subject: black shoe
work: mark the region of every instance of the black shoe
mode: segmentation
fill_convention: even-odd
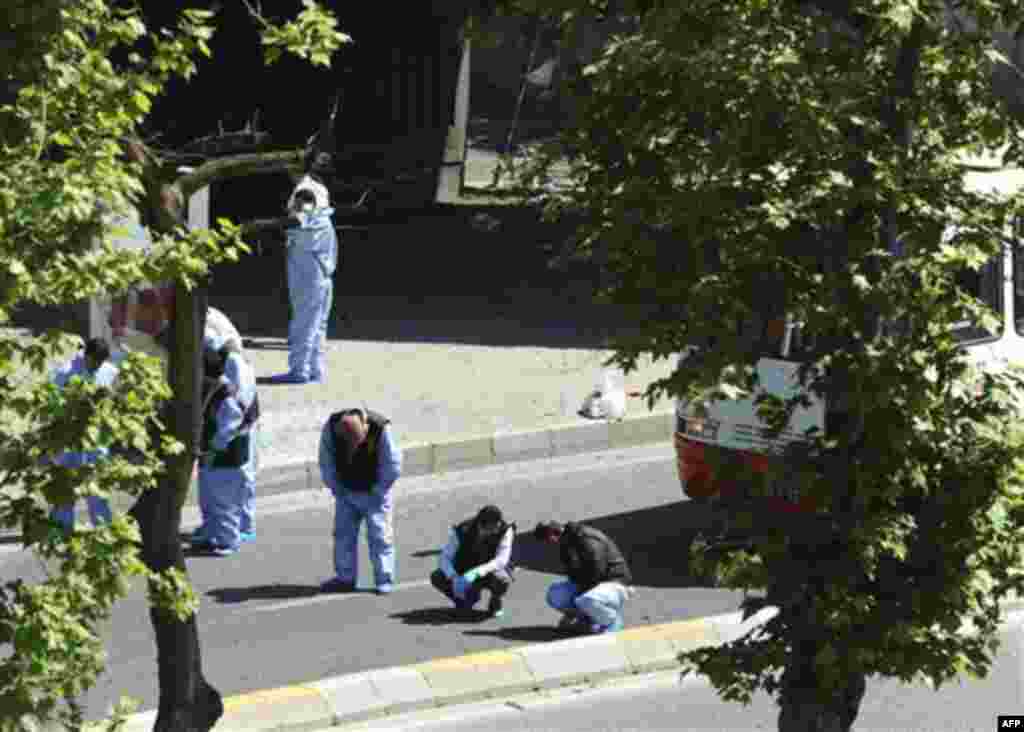
[[[492,596],[489,601],[487,611],[488,615],[495,617],[501,617],[503,614],[503,606],[501,598]]]
[[[223,546],[207,541],[191,543],[188,552],[193,555],[225,557],[235,555],[240,548]]]
[[[355,584],[352,582],[348,582],[336,577],[332,579],[324,582],[320,586],[320,592],[324,594],[331,594],[350,593],[355,591]]]
[[[571,634],[581,634],[589,632],[590,627],[590,623],[580,616],[576,615],[565,614],[556,627],[559,631]]]

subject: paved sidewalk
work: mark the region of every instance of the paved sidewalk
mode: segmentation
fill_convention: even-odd
[[[512,206],[468,202],[374,225],[367,231],[343,231],[332,318],[328,331],[328,378],[326,384],[260,386],[262,421],[261,491],[273,491],[298,470],[317,480],[316,460],[320,431],[330,413],[344,407],[365,405],[388,416],[405,455],[407,474],[475,467],[489,463],[669,440],[672,432],[672,404],[665,399],[649,408],[643,398],[628,399],[626,422],[613,426],[576,415],[587,393],[601,380],[609,337],[642,322],[642,312],[593,303],[598,275],[584,265],[552,266],[553,257],[571,226],[539,223],[536,213]],[[225,312],[242,334],[259,378],[287,371],[288,300],[282,248],[267,240],[252,255],[214,270],[209,303]],[[466,183],[478,191],[489,185],[497,156],[487,151],[471,150]],[[644,362],[623,380],[627,389],[643,390],[650,382],[671,374],[674,361]],[[490,226],[477,226],[479,216],[489,219]]]
[[[262,468],[268,471],[316,459],[320,431],[329,414],[343,407],[365,405],[390,417],[397,440],[407,452],[416,446],[440,443],[464,443],[516,433],[540,433],[553,428],[588,425],[590,430],[608,427],[576,415],[586,392],[600,380],[608,350],[486,346],[451,343],[398,343],[375,341],[332,341],[328,347],[329,371],[327,383],[300,385],[260,385]],[[286,370],[287,351],[266,349],[267,339],[246,351],[260,378]],[[627,378],[628,386],[642,386],[671,372],[671,363],[648,363]],[[629,398],[627,416],[633,418],[671,412],[671,404],[663,399],[651,412],[642,398]],[[659,439],[670,439],[669,423]]]

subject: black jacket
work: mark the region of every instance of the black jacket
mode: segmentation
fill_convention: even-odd
[[[509,524],[502,520],[497,531],[489,537],[480,537],[477,521],[475,517],[465,521],[453,528],[459,540],[459,545],[452,563],[456,572],[462,574],[478,566],[494,560],[497,555],[499,547],[509,528],[515,528],[515,524]]]
[[[329,419],[331,434],[334,444],[336,459],[336,472],[339,482],[353,492],[370,492],[377,481],[379,469],[378,444],[384,428],[391,421],[376,412],[366,410],[368,429],[367,438],[351,457],[351,461],[346,461],[346,452],[344,444],[337,436],[335,429],[336,424],[345,412],[333,413]]]
[[[565,527],[559,543],[561,559],[565,567],[567,576],[577,587],[581,594],[604,582],[615,581],[627,584],[633,580],[628,565],[622,553],[614,542],[600,530],[571,521]]]

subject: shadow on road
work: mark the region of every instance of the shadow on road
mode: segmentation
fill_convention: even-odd
[[[339,265],[334,276],[334,302],[328,326],[329,341],[370,341],[591,349],[608,347],[610,339],[650,317],[651,304],[623,306],[595,303],[595,293],[608,282],[597,265],[571,261],[560,256],[576,225],[569,222],[543,223],[537,210],[518,206],[440,206],[373,223],[364,237],[341,233]],[[209,304],[223,311],[248,341],[246,347],[286,350],[289,311],[286,253],[282,244],[255,247],[238,261],[214,265],[209,283]],[[77,311],[25,306],[13,313],[13,325],[37,331],[56,326],[83,333],[88,329],[81,304]],[[212,212],[243,220],[251,216],[266,216],[266,210],[244,211],[240,201],[238,211],[229,208]],[[492,227],[479,224],[485,214]]]
[[[515,206],[440,206],[428,211],[412,212],[398,220],[375,222],[363,238],[341,233],[339,265],[334,277],[335,298],[327,333],[330,341],[373,341],[571,348],[603,348],[611,335],[638,321],[634,310],[594,303],[594,295],[602,281],[597,266],[562,261],[557,257],[574,228],[570,223],[542,223],[537,211]],[[213,268],[209,303],[225,312],[247,339],[274,339],[273,344],[254,343],[252,347],[285,349],[288,320],[287,264],[284,246],[266,246],[259,252]],[[484,213],[495,226],[481,229],[478,217]]]
[[[254,600],[281,600],[316,596],[320,594],[319,586],[278,584],[247,587],[233,588],[221,588],[210,590],[206,594],[220,603],[229,604],[244,602]]]
[[[424,550],[411,553],[410,557],[411,556],[415,558],[425,558],[438,556],[442,553],[440,549],[434,549],[432,550]]]
[[[430,625],[437,626],[458,623],[475,623],[483,621],[490,616],[484,611],[475,609],[470,610],[451,607],[435,607],[431,608],[424,608],[393,614],[388,617],[398,619],[409,625]]]
[[[243,338],[243,347],[246,349],[289,351],[287,340],[255,340],[248,338]]]
[[[492,630],[468,630],[463,633],[468,636],[488,636],[500,638],[507,641],[529,643],[539,643],[563,640],[576,636],[577,634],[561,631],[552,625],[539,625],[535,626],[504,627]]]
[[[631,568],[634,586],[678,588],[711,586],[706,580],[693,575],[690,570],[690,548],[697,533],[709,525],[711,515],[707,508],[690,501],[673,503],[622,513],[596,517],[553,517],[563,521],[574,519],[600,530],[612,538],[623,552]],[[517,566],[554,575],[564,574],[557,546],[540,543],[532,538],[532,527],[527,527],[518,535],[513,552],[513,560]]]

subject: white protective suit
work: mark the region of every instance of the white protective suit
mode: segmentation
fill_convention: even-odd
[[[307,175],[297,185],[289,201],[289,209],[296,218],[298,223],[287,230],[289,295],[293,313],[289,328],[289,365],[288,380],[298,383],[326,380],[325,341],[333,294],[333,276],[337,266],[338,246],[327,189]],[[296,195],[303,189],[311,191],[317,201],[296,211]]]

